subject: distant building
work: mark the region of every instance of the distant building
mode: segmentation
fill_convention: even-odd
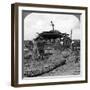
[[[62,33],[57,30],[54,29],[54,25],[52,21],[51,22],[52,26],[52,30],[48,31],[45,31],[41,33],[38,33],[38,36],[34,39],[36,43],[37,41],[38,50],[39,48],[41,54],[41,50],[43,54],[47,52],[48,54],[48,52],[53,53],[54,51],[54,46],[58,48],[59,47],[62,45],[64,46],[62,47],[69,48],[71,45],[71,40],[69,36],[70,35],[66,33]]]

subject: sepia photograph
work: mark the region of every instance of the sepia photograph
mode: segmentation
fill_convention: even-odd
[[[42,85],[51,85],[58,84],[79,83],[86,83],[87,81],[87,7],[66,6],[53,5],[33,4],[32,4],[17,3],[12,5],[12,61],[11,65],[12,73],[12,85],[15,86],[26,86],[33,85],[31,86]]]

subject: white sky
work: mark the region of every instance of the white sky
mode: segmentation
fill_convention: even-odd
[[[55,29],[63,33],[67,32],[66,33],[70,34],[71,28],[72,30],[72,38],[75,39],[80,39],[80,22],[78,18],[76,16],[68,14],[55,14],[41,13],[31,13],[25,17],[24,22],[24,40],[31,40],[37,36],[37,32],[40,33],[43,31],[48,31],[52,30],[52,27],[50,21],[54,21],[53,22],[55,26]]]

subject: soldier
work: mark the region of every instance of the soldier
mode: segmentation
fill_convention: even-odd
[[[70,48],[72,40],[71,42],[71,39],[69,37],[65,36],[63,40],[63,44],[64,48]]]
[[[44,44],[43,40],[38,40],[37,42],[37,46],[40,56],[41,59],[44,59]]]
[[[33,56],[32,54],[33,59],[38,59],[38,58],[40,55],[38,50],[37,43],[36,41],[32,42],[34,43],[33,52]]]

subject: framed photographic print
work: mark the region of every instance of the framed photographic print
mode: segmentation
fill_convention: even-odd
[[[16,87],[23,86],[49,85],[77,83],[87,83],[88,78],[87,77],[88,70],[87,69],[87,7],[75,6],[48,5],[36,4],[16,3],[11,5],[11,85]]]

